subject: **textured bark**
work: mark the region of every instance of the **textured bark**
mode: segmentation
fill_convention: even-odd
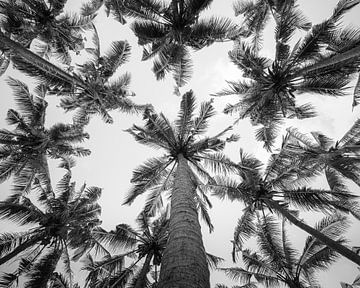
[[[338,54],[328,59],[320,61],[314,64],[304,68],[297,72],[296,71],[296,75],[306,75],[307,73],[314,72],[317,70],[333,66],[343,62],[348,61],[355,58],[359,58],[360,56],[360,46],[356,46],[358,47],[353,48],[348,51],[341,53]]]
[[[5,263],[15,257],[20,253],[24,251],[28,248],[34,245],[38,242],[42,240],[42,235],[28,240],[21,245],[17,247],[9,253],[4,256],[0,258],[0,265],[4,264]]]
[[[209,273],[204,246],[202,240],[201,230],[194,198],[194,195],[196,187],[191,179],[190,169],[185,158],[180,154],[178,157],[178,164],[175,176],[175,180],[171,198],[171,205],[169,229],[169,237],[165,251],[162,260],[158,288],[210,288],[209,277]]]
[[[355,253],[349,249],[342,245],[315,229],[310,226],[299,220],[290,213],[275,201],[266,200],[267,205],[271,208],[278,211],[286,218],[292,223],[301,229],[305,231],[320,241],[325,245],[332,249],[351,261],[359,265],[360,265],[360,256]]]
[[[150,269],[150,262],[152,258],[153,254],[153,253],[149,252],[151,253],[147,254],[145,261],[139,274],[135,283],[134,288],[145,288],[146,286],[146,278],[148,273]]]
[[[68,83],[72,83],[82,88],[86,89],[86,85],[79,79],[71,75],[49,62],[44,59],[36,54],[25,48],[23,46],[6,36],[0,31],[0,43],[6,47],[12,50],[17,55],[21,57],[33,65],[44,71],[68,82]]]

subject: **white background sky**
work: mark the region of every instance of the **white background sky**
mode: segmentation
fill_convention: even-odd
[[[114,125],[107,125],[98,117],[93,118],[86,130],[92,137],[82,145],[92,150],[91,156],[83,159],[77,159],[77,165],[73,170],[74,180],[80,185],[84,182],[91,186],[98,186],[104,188],[101,199],[103,227],[112,230],[118,223],[128,223],[135,227],[134,220],[143,206],[144,197],[137,199],[131,207],[121,205],[128,190],[133,169],[158,152],[135,142],[124,130],[131,127],[133,123],[142,124],[141,116],[127,115],[115,111],[111,113],[114,119]],[[132,76],[131,90],[137,94],[133,101],[140,104],[152,103],[157,112],[163,112],[171,120],[176,117],[181,97],[173,95],[174,82],[170,75],[164,81],[156,81],[151,69],[152,65],[151,61],[141,62],[142,48],[137,45],[137,40],[127,25],[123,26],[101,13],[95,22],[100,38],[101,48],[104,52],[114,40],[126,40],[133,46],[130,61],[118,69],[118,75],[129,71]],[[238,80],[242,74],[229,60],[227,53],[232,47],[232,43],[222,43],[210,46],[192,54],[194,69],[193,78],[186,87],[182,88],[183,93],[192,88],[199,102],[209,100],[209,95],[226,87],[225,80]],[[360,108],[351,110],[352,96],[349,88],[349,95],[340,99],[315,95],[299,95],[297,99],[301,102],[311,102],[317,107],[319,116],[310,120],[296,121],[289,121],[285,127],[294,126],[303,132],[320,131],[335,139],[339,139],[351,126],[358,117]],[[230,242],[237,219],[242,215],[242,206],[238,203],[222,202],[212,197],[213,209],[209,210],[216,230],[210,235],[204,224],[202,231],[207,252],[224,258],[226,262],[221,266],[226,267],[232,266],[230,254],[232,246]],[[239,142],[228,145],[225,152],[234,162],[239,160],[238,152],[241,147],[248,153],[254,154],[266,164],[268,155],[260,143],[255,141],[253,129],[248,120],[244,120],[234,127],[234,132],[240,134],[241,138]],[[356,265],[347,260],[341,260],[327,272],[318,275],[324,287],[331,288],[340,287],[339,281],[351,283],[357,274]],[[330,15],[337,2],[336,0],[299,0],[299,6],[307,17],[316,24]],[[0,109],[0,128],[6,128],[5,120],[7,109],[15,107],[11,90],[7,86],[4,79],[8,76],[25,79],[20,73],[10,71],[0,79],[1,102]],[[236,101],[236,95],[214,99],[218,114],[212,120],[209,133],[213,135],[232,123],[234,118],[221,113],[226,103]],[[57,99],[48,97],[49,104],[47,116],[47,126],[59,122],[70,122],[71,114],[65,114],[57,106]],[[204,14],[233,17],[232,1],[222,0],[214,0],[211,9]],[[266,31],[264,46],[262,52],[266,56],[273,58],[274,52],[273,30],[271,25]],[[360,26],[360,7],[356,7],[352,12],[346,15],[343,22],[347,25]],[[306,235],[293,226],[290,230],[290,236],[296,246],[302,249]],[[360,245],[359,223],[353,218],[353,227],[348,235],[352,245]],[[227,279],[221,272],[211,272],[211,284],[222,283],[232,286],[236,284]],[[56,163],[51,162],[53,184],[64,173],[56,168]],[[0,199],[4,199],[9,192],[10,182],[0,185]],[[79,6],[80,0],[69,0],[68,11],[75,11]],[[315,220],[315,216],[304,216],[312,225]],[[4,231],[9,227],[5,224],[0,222],[0,229]],[[319,180],[315,185],[323,185],[325,181]],[[234,18],[235,22],[240,23],[240,18]]]

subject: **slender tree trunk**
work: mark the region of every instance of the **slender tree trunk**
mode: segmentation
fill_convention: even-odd
[[[265,200],[266,204],[271,208],[279,212],[292,223],[301,229],[305,231],[322,242],[322,243],[358,265],[360,265],[360,256],[355,253],[349,249],[330,238],[325,235],[317,230],[306,224],[298,219],[290,213],[275,201],[269,200]]]
[[[134,288],[145,288],[146,286],[146,278],[148,273],[150,269],[150,264],[153,254],[151,251],[149,254],[147,254],[145,261],[135,283]]]
[[[39,236],[28,240],[21,245],[17,247],[11,252],[0,258],[0,265],[4,264],[5,263],[15,257],[20,253],[24,251],[28,248],[34,245],[38,242],[42,240],[42,236]]]
[[[180,154],[178,157],[178,165],[175,174],[175,180],[171,198],[171,206],[169,228],[169,236],[167,244],[162,260],[158,288],[210,288],[209,277],[209,272],[204,248],[202,240],[201,229],[194,197],[196,187],[191,178],[190,169],[185,158]]]
[[[310,66],[306,67],[305,67],[296,73],[298,75],[306,75],[307,73],[314,72],[317,70],[325,68],[330,68],[333,66],[343,62],[348,61],[355,58],[359,58],[360,56],[360,46],[351,49],[345,52],[341,53],[338,54],[328,59],[323,60],[316,63]]]
[[[14,41],[0,32],[0,41],[1,45],[7,47],[24,59],[28,62],[37,67],[43,71],[66,81],[74,84],[85,89],[86,89],[86,85],[79,79],[69,74],[63,70],[34,53],[29,50],[25,48],[20,44]]]

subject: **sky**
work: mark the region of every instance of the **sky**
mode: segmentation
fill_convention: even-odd
[[[73,169],[73,178],[77,183],[78,187],[85,182],[90,186],[97,186],[103,188],[101,200],[103,228],[113,230],[118,223],[127,223],[136,228],[134,220],[143,206],[144,197],[140,197],[130,206],[122,206],[124,199],[131,186],[130,181],[134,169],[149,158],[163,153],[135,142],[130,134],[123,132],[134,124],[142,124],[141,116],[123,114],[113,110],[114,125],[105,124],[99,117],[94,116],[86,129],[91,138],[82,145],[91,150],[92,154],[85,158],[77,158],[77,165]],[[174,82],[170,74],[163,81],[156,81],[151,69],[152,61],[141,62],[142,50],[128,25],[122,25],[100,12],[94,23],[99,33],[102,52],[106,50],[113,40],[127,40],[133,48],[129,62],[119,68],[116,76],[130,71],[132,78],[130,89],[137,94],[133,99],[138,104],[151,103],[157,112],[162,112],[170,119],[175,119],[178,111],[181,98],[173,94]],[[226,87],[226,80],[239,80],[242,74],[230,61],[227,54],[232,47],[232,43],[218,43],[193,53],[193,75],[187,86],[180,89],[182,94],[192,88],[199,103],[210,100],[210,95]],[[287,121],[282,130],[290,126],[298,128],[302,132],[321,131],[333,139],[339,139],[351,126],[358,117],[360,108],[351,109],[352,100],[350,87],[348,96],[337,98],[303,94],[296,96],[299,103],[312,102],[317,109],[318,117],[300,121],[296,120]],[[202,222],[202,232],[206,251],[226,260],[221,267],[237,266],[231,262],[231,241],[237,220],[241,217],[243,208],[240,204],[211,198],[213,206],[210,212],[215,229],[210,235],[206,226]],[[227,146],[224,153],[234,161],[238,161],[240,148],[254,155],[266,163],[269,155],[254,138],[254,129],[248,120],[242,120],[234,128],[233,132],[240,135],[240,140]],[[358,272],[356,265],[345,259],[341,259],[326,272],[319,274],[320,283],[325,287],[330,288],[340,287],[340,281],[351,283]],[[298,0],[300,8],[312,23],[317,23],[330,15],[337,1],[333,0]],[[214,104],[218,112],[210,123],[209,135],[213,135],[234,122],[234,117],[221,113],[227,103],[237,101],[236,96],[214,98]],[[6,128],[5,120],[7,109],[15,107],[12,94],[5,81],[7,75],[26,81],[24,76],[10,69],[0,80],[1,101],[0,110],[0,128]],[[71,122],[71,114],[65,114],[58,106],[58,99],[49,95],[48,100],[47,125],[62,122]],[[204,15],[231,16],[236,23],[240,23],[240,19],[233,16],[232,1],[222,0],[214,0],[212,6]],[[274,54],[274,39],[273,24],[266,29],[262,54],[271,58]],[[343,18],[344,25],[360,26],[360,7],[357,7]],[[295,227],[289,227],[291,240],[301,249],[307,235]],[[360,246],[359,223],[352,219],[353,225],[347,235],[353,246]],[[211,287],[218,283],[223,283],[229,286],[237,284],[225,277],[222,272],[211,271]],[[52,182],[56,183],[63,174],[56,166],[58,162],[50,161]],[[7,197],[10,185],[9,181],[0,185],[0,200]],[[79,0],[68,0],[67,11],[77,11],[80,5]],[[314,214],[300,214],[311,225],[318,219]],[[324,178],[314,182],[314,186],[325,187]],[[0,222],[0,229],[4,231],[9,228],[8,223]],[[85,274],[79,273],[81,278]]]

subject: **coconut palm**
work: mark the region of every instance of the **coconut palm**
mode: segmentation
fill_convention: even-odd
[[[161,193],[171,189],[171,204],[169,230],[169,240],[162,259],[160,274],[159,287],[175,286],[190,287],[209,287],[209,274],[202,240],[197,208],[198,205],[206,221],[210,221],[206,209],[207,197],[201,187],[201,181],[199,177],[204,177],[209,180],[212,176],[202,167],[205,161],[219,172],[226,157],[219,153],[211,153],[221,151],[224,147],[226,142],[234,141],[237,137],[233,135],[224,140],[219,139],[229,128],[215,136],[200,138],[206,131],[209,119],[215,114],[211,101],[201,104],[199,116],[195,117],[194,113],[195,107],[195,98],[191,90],[183,95],[177,120],[172,125],[162,113],[157,114],[149,109],[143,114],[146,124],[142,127],[135,125],[127,131],[134,136],[136,141],[156,148],[165,150],[165,156],[150,159],[134,171],[132,179],[134,185],[125,201],[126,205],[132,203],[136,197],[146,192],[151,192],[145,210],[149,212],[151,207],[156,207],[161,201]]]
[[[296,128],[287,128],[288,133],[284,147],[284,152],[288,154],[288,157],[297,157],[302,164],[308,166],[314,171],[325,172],[326,178],[331,189],[339,188],[343,189],[344,186],[343,179],[349,179],[360,186],[359,175],[360,177],[360,169],[359,165],[360,161],[360,120],[357,120],[341,139],[336,142],[322,133],[320,132],[311,132],[311,138],[307,135],[300,133]]]
[[[262,56],[248,44],[241,43],[229,54],[231,61],[243,71],[243,76],[248,79],[230,83],[230,88],[216,94],[223,95],[236,94],[240,96],[240,101],[225,108],[225,113],[237,113],[240,119],[249,117],[254,125],[260,124],[263,126],[257,130],[256,137],[259,141],[263,141],[265,148],[270,149],[274,143],[279,126],[284,118],[297,118],[301,119],[316,116],[312,104],[297,105],[295,99],[296,93],[316,93],[321,95],[338,96],[345,96],[345,86],[352,80],[352,74],[357,73],[360,62],[360,51],[358,47],[352,48],[360,40],[360,34],[358,33],[346,38],[346,49],[341,50],[341,53],[327,49],[329,41],[341,33],[337,25],[344,14],[360,2],[341,0],[337,5],[332,16],[318,25],[314,25],[304,38],[298,41],[291,50],[289,42],[297,27],[294,17],[284,17],[283,21],[277,21],[275,31],[276,47],[274,61]],[[286,16],[287,11],[283,11]]]
[[[151,262],[155,267],[155,271],[157,271],[156,267],[160,265],[162,256],[168,237],[168,219],[167,212],[161,214],[158,218],[152,221],[145,213],[141,213],[137,219],[138,229],[136,230],[125,224],[116,225],[116,229],[109,232],[103,231],[94,231],[94,237],[101,243],[110,247],[110,251],[114,251],[119,252],[119,248],[127,248],[124,253],[111,256],[107,256],[101,261],[94,262],[91,257],[88,257],[87,264],[83,269],[89,271],[85,287],[120,287],[125,283],[129,283],[135,288],[142,288],[150,284],[147,276],[151,268]],[[129,267],[124,268],[124,258],[128,255],[137,258]],[[135,266],[143,260],[144,260],[140,267]]]
[[[338,254],[318,240],[312,236],[308,236],[301,254],[292,246],[283,220],[282,229],[273,217],[265,215],[260,218],[255,231],[257,240],[258,252],[252,252],[249,248],[242,251],[242,258],[245,268],[237,267],[221,269],[232,279],[238,281],[246,287],[259,287],[258,284],[268,287],[277,287],[282,284],[291,288],[315,288],[320,287],[316,279],[316,273],[327,269],[337,258]],[[342,235],[349,226],[346,217],[336,214],[321,219],[314,228],[321,233],[330,237],[340,244],[344,244],[345,240]]]
[[[239,220],[234,233],[234,249],[241,249],[241,244],[253,234],[255,230],[254,225],[257,211],[263,211],[267,209],[271,212],[278,214],[323,243],[333,250],[350,260],[356,263],[360,263],[360,259],[359,255],[308,225],[303,221],[299,219],[296,212],[290,209],[290,205],[309,211],[314,211],[332,213],[336,210],[346,213],[350,213],[359,220],[360,218],[360,208],[357,202],[354,200],[356,196],[344,189],[333,189],[329,190],[321,189],[315,189],[305,186],[314,172],[307,167],[298,165],[298,161],[285,156],[281,153],[272,155],[268,165],[265,168],[265,172],[261,171],[262,163],[254,157],[246,154],[241,151],[240,158],[239,167],[247,167],[252,170],[246,170],[239,168],[237,174],[240,179],[221,176],[215,178],[216,184],[211,184],[215,195],[223,199],[226,197],[233,201],[240,201],[245,204],[244,214]]]
[[[0,15],[2,16],[1,27],[3,32],[28,49],[35,38],[39,40],[35,48],[41,55],[46,56],[55,53],[58,59],[70,65],[71,58],[69,54],[69,50],[77,52],[84,47],[83,38],[81,33],[90,28],[93,17],[88,17],[72,14],[63,13],[63,9],[67,1],[66,0],[56,1],[26,0],[16,1],[13,0],[9,1],[0,1]]]
[[[92,236],[92,230],[100,224],[99,216],[102,210],[97,202],[101,193],[101,188],[82,186],[79,191],[75,191],[75,183],[71,181],[71,168],[74,163],[71,159],[61,163],[60,167],[64,168],[68,171],[59,182],[56,193],[47,190],[45,185],[39,180],[33,189],[38,198],[34,200],[24,196],[18,197],[16,202],[11,196],[6,200],[0,202],[0,218],[8,220],[22,227],[32,225],[32,227],[15,233],[0,233],[0,266],[13,259],[19,260],[16,272],[3,274],[0,281],[6,288],[16,281],[22,275],[29,276],[30,280],[26,283],[24,287],[45,288],[58,263],[62,257],[67,275],[71,280],[70,250],[74,250],[76,258],[93,248],[108,253]]]
[[[56,158],[73,155],[78,156],[85,156],[90,154],[90,150],[80,147],[73,146],[76,143],[82,142],[90,136],[83,131],[84,127],[83,123],[79,124],[75,122],[71,124],[58,123],[48,128],[45,124],[45,120],[47,103],[45,97],[47,90],[44,86],[40,85],[34,89],[35,94],[31,94],[26,84],[13,78],[9,78],[8,83],[13,90],[18,110],[9,109],[6,120],[9,125],[15,126],[15,130],[0,129],[0,182],[6,181],[11,175],[15,175],[15,190],[20,194],[29,190],[33,181],[35,176],[42,177],[49,185],[48,189],[51,190],[48,164],[47,157]]]
[[[0,33],[0,40],[4,40],[3,45],[8,47],[18,55],[13,57],[14,66],[24,73],[41,81],[45,86],[50,87],[52,92],[64,97],[61,106],[67,111],[79,108],[78,109],[77,119],[85,118],[90,114],[96,113],[101,115],[107,123],[112,123],[112,118],[108,113],[109,110],[119,109],[119,110],[130,113],[137,112],[144,109],[147,105],[136,105],[127,97],[134,95],[128,91],[128,87],[130,80],[129,74],[125,74],[117,79],[109,80],[120,65],[127,61],[130,53],[130,45],[125,41],[117,41],[113,42],[110,50],[102,56],[100,54],[100,46],[95,27],[93,25],[94,30],[93,39],[94,47],[86,49],[94,58],[79,66],[79,70],[75,73],[65,71],[28,50],[4,35]]]
[[[191,76],[191,60],[189,48],[198,50],[217,41],[223,41],[233,39],[241,33],[240,29],[227,18],[212,17],[208,19],[199,20],[199,15],[210,6],[212,0],[173,0],[168,3],[164,1],[142,0],[133,0],[129,1],[118,0],[106,1],[109,7],[119,18],[130,17],[136,19],[132,24],[132,29],[137,37],[140,45],[144,46],[142,61],[155,57],[153,68],[155,75],[158,80],[164,78],[167,72],[172,72],[177,88],[185,85]]]
[[[85,89],[81,88],[75,91],[68,86],[54,91],[57,95],[64,96],[61,100],[61,107],[68,111],[80,108],[78,112],[79,116],[84,116],[96,113],[100,114],[106,123],[112,123],[112,118],[107,111],[118,109],[119,111],[130,113],[142,111],[148,105],[135,105],[128,97],[135,96],[134,93],[129,92],[128,88],[130,83],[130,74],[126,73],[114,79],[110,80],[119,67],[129,60],[130,52],[130,46],[127,41],[116,41],[112,42],[111,47],[103,56],[100,52],[100,43],[95,25],[93,28],[93,47],[85,49],[91,55],[90,59],[83,64],[77,66],[80,68],[76,71],[76,75],[87,85]]]

